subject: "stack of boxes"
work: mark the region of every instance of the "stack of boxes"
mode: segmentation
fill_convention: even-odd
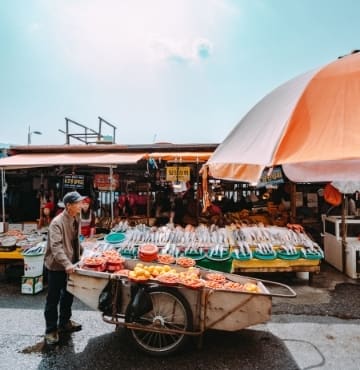
[[[24,260],[24,274],[21,279],[21,293],[33,295],[38,293],[43,290],[43,272],[44,258],[44,254],[41,253],[37,254],[28,254],[30,255],[23,254]],[[23,228],[24,234],[30,233],[36,230],[36,224],[30,223],[24,223]]]
[[[21,293],[33,295],[42,291],[43,289],[43,276],[44,256],[44,252],[41,253],[37,252],[34,254],[24,254],[18,246],[18,250],[14,251],[15,259],[21,259],[21,254],[24,260],[24,274],[21,278]],[[0,233],[6,231],[18,231],[28,236],[27,240],[35,244],[43,240],[44,237],[35,235],[35,239],[33,234],[38,231],[37,228],[37,223],[30,221],[31,222],[17,223],[0,223]]]

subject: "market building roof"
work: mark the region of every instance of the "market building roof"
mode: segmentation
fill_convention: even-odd
[[[196,143],[188,144],[156,143],[152,144],[133,144],[129,145],[109,144],[83,145],[34,145],[10,146],[9,151],[10,155],[25,153],[53,153],[55,152],[59,153],[86,152],[139,152],[143,153],[162,152],[213,152],[219,144],[217,143],[205,143],[198,144]]]
[[[136,163],[142,159],[147,160],[151,158],[168,161],[204,163],[211,155],[219,144],[184,144],[156,143],[154,144],[132,145],[102,144],[103,145],[46,145],[37,146],[33,145],[19,146],[11,146],[8,151],[9,156],[4,158],[0,158],[0,168],[12,169],[53,166],[54,165],[80,165],[85,166],[129,164]]]

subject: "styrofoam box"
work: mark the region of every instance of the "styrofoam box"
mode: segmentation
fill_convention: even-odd
[[[351,240],[347,240],[346,259],[346,275],[352,278],[352,279],[356,279],[360,278],[360,274],[358,265],[360,262],[357,258],[357,254],[360,250],[360,241],[356,239],[352,240],[351,238]]]
[[[43,275],[42,275],[34,277],[22,276],[21,281],[21,293],[24,294],[28,294],[33,295],[42,291],[43,289]]]
[[[23,233],[26,234],[30,234],[37,230],[37,226],[38,226],[36,222],[24,222],[23,225]]]
[[[23,224],[21,223],[9,223],[8,226],[8,230],[15,230],[22,231],[23,229]]]

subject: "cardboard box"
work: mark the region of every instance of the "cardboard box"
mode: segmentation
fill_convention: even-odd
[[[22,276],[21,281],[21,293],[24,294],[28,294],[33,295],[38,293],[42,291],[43,289],[43,275],[39,275],[41,276],[32,277]]]
[[[3,233],[8,231],[8,223],[6,222],[0,222],[0,233]]]

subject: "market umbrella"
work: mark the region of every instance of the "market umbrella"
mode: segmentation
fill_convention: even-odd
[[[331,183],[331,184],[342,193],[345,194],[352,194],[360,191],[360,182],[358,181],[335,181]]]
[[[287,177],[294,182],[343,182],[360,181],[360,54],[356,51],[338,59],[322,67],[305,73],[287,82],[274,90],[266,96],[247,113],[219,146],[203,168],[203,173],[209,171],[210,175],[216,178],[257,183],[266,168],[281,165]],[[345,223],[345,204],[343,201],[342,212],[342,222],[344,229],[342,235],[343,271],[345,271],[346,236]],[[349,189],[341,185],[341,190],[346,193]]]
[[[215,151],[206,164],[212,177],[254,183],[258,182],[264,169],[276,165],[281,165],[287,177],[294,182],[315,182],[360,180],[360,53],[353,52],[322,67],[305,73],[287,82],[274,90],[266,96],[248,112]]]

